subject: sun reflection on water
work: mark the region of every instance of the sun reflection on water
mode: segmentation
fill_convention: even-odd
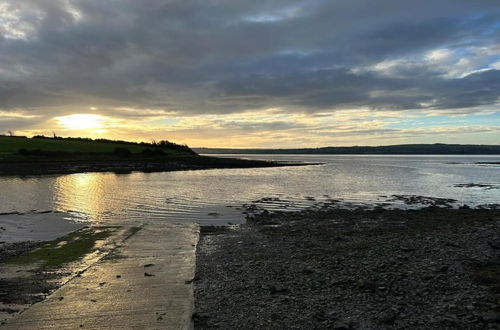
[[[82,173],[57,177],[55,181],[55,204],[58,211],[73,211],[82,212],[91,219],[95,221],[102,220],[103,214],[109,213],[109,209],[124,208],[120,199],[112,199],[106,198],[106,195],[116,193],[115,185],[116,179],[116,175],[112,174],[92,173]],[[111,203],[116,205],[109,205]]]

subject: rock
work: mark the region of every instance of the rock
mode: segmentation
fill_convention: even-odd
[[[335,321],[333,325],[333,329],[338,330],[347,330],[351,328],[348,324],[342,321]]]
[[[358,288],[367,290],[371,291],[375,291],[375,290],[377,286],[375,282],[367,280],[359,280],[357,283]]]
[[[145,278],[146,277],[151,277],[155,275],[145,272],[144,273]]]
[[[494,249],[500,249],[500,240],[495,240],[497,241],[492,241],[488,242],[489,246]]]
[[[483,314],[482,313],[482,318],[485,322],[492,323],[500,323],[500,313],[499,313],[495,311],[489,311]]]
[[[429,274],[424,274],[422,277],[423,280],[429,280],[433,278],[433,275]]]
[[[302,271],[305,274],[311,274],[315,272],[314,269],[310,268],[312,267],[307,266],[303,268]]]
[[[442,317],[442,321],[449,324],[455,325],[459,323],[459,321],[455,316],[451,315],[444,315],[446,316]]]
[[[19,311],[20,310],[11,308],[5,307],[4,308],[0,308],[0,312],[8,313],[9,314],[13,314],[19,312]]]
[[[416,250],[417,249],[406,246],[401,246],[400,249],[401,251],[406,252],[411,252]]]
[[[334,311],[330,311],[325,314],[326,319],[333,320],[338,320],[339,316],[338,318],[338,313]]]
[[[185,284],[190,284],[198,280],[199,278],[196,276],[192,278],[193,279],[187,280],[185,282]]]
[[[194,312],[192,315],[192,319],[196,322],[204,323],[209,319],[210,315],[211,314],[207,313]]]
[[[395,324],[394,323],[398,316],[398,311],[392,309],[383,312],[379,314],[378,319],[380,322],[381,323],[389,325]]]
[[[445,272],[447,271],[449,267],[445,265],[440,267],[435,271],[440,272]]]
[[[289,290],[281,285],[277,284],[278,285],[273,285],[269,286],[269,289],[271,294],[284,293],[288,291]]]

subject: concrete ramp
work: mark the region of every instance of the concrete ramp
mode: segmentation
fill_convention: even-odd
[[[146,225],[112,253],[60,288],[44,301],[34,305],[26,311],[0,328],[5,329],[101,329],[105,328],[120,329],[192,329],[193,291],[191,281],[194,277],[196,245],[199,237],[199,227],[193,224],[169,225]]]

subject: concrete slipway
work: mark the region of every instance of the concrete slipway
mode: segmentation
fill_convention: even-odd
[[[33,306],[17,317],[7,322],[1,329],[100,329],[104,328],[121,329],[192,329],[193,295],[192,280],[194,276],[196,246],[199,236],[199,227],[193,224],[146,225],[115,250],[112,258],[103,258],[85,271],[58,289],[44,301]]]

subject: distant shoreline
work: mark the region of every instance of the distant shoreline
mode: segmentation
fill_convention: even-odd
[[[234,158],[221,158],[205,156],[179,156],[159,159],[131,159],[75,160],[20,160],[0,161],[0,176],[31,175],[70,174],[74,173],[97,172],[111,172],[119,174],[125,174],[133,172],[157,172],[187,170],[220,169],[229,168],[259,168],[289,166],[320,165],[317,163],[301,163],[279,162],[259,160],[250,160]]]
[[[221,148],[191,148],[196,152],[200,154],[302,154],[329,155],[333,154],[338,155],[500,155],[500,145],[473,145],[451,144],[405,144],[401,145],[375,146],[328,147],[312,148],[276,149],[257,149],[247,148],[243,149]]]

